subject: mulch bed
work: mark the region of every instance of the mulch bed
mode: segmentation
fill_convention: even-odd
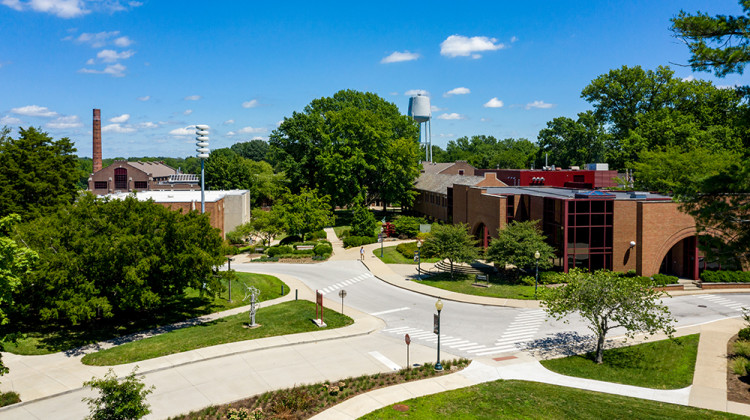
[[[732,369],[731,362],[734,351],[733,348],[734,343],[738,338],[737,334],[727,343],[727,400],[740,403],[750,404],[750,376],[740,376],[734,373]]]

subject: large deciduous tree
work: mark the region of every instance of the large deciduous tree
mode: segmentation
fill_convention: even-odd
[[[23,279],[14,296],[16,304],[15,310],[28,318],[79,324],[96,318],[127,317],[158,310],[175,298],[181,296],[187,287],[200,288],[204,282],[214,285],[214,270],[225,262],[221,251],[222,239],[218,230],[210,226],[208,216],[194,211],[182,214],[150,201],[143,202],[131,197],[120,200],[98,199],[89,194],[83,194],[75,204],[66,206],[51,214],[18,227],[17,238],[39,253],[40,260],[35,269]]]
[[[372,93],[364,93],[351,90],[342,90],[332,96],[313,100],[302,112],[294,112],[292,116],[284,119],[280,126],[270,135],[270,156],[279,171],[283,171],[289,179],[292,192],[297,192],[305,188],[319,189],[322,194],[330,195],[333,205],[349,205],[358,197],[363,198],[367,205],[377,199],[409,205],[413,201],[412,182],[419,175],[418,126],[412,119],[401,114],[396,106]]]
[[[478,168],[491,168],[514,169],[527,168],[538,147],[526,139],[516,139],[510,138],[499,140],[492,136],[479,135],[469,137],[461,137],[448,143],[445,153],[440,155],[440,159],[436,161],[450,162],[464,160]]]
[[[650,191],[656,191],[666,194],[674,194],[681,196],[694,193],[704,179],[717,174],[741,160],[741,155],[737,152],[721,150],[712,150],[701,148],[685,151],[681,147],[672,146],[662,150],[644,151],[639,154],[639,161],[633,163],[635,179],[634,184],[635,188]]]
[[[77,183],[79,179],[79,168],[73,144],[67,137],[56,141],[45,133],[32,127],[19,129],[19,135],[17,139],[10,137],[10,131],[7,127],[0,130],[0,217],[15,213],[27,220],[52,212],[59,206],[73,202],[77,193]]]
[[[506,227],[498,230],[498,237],[492,240],[487,250],[486,255],[488,260],[503,265],[510,264],[522,269],[534,268],[537,261],[534,253],[539,252],[540,256],[538,260],[539,267],[546,269],[552,267],[552,260],[555,256],[554,248],[545,242],[545,238],[539,229],[537,221],[527,221],[523,222],[513,221]]]
[[[231,150],[243,157],[255,161],[266,161],[269,149],[269,145],[265,140],[255,139],[250,141],[236,143],[231,146]]]
[[[288,233],[298,235],[304,240],[305,236],[309,233],[317,231],[325,227],[333,224],[334,218],[331,208],[330,201],[330,197],[326,195],[319,195],[317,190],[310,190],[303,188],[297,195],[288,191],[284,196],[281,203],[275,204],[272,211],[276,211],[284,226],[284,230]]]
[[[586,321],[589,329],[595,334],[597,343],[595,354],[595,362],[601,364],[606,336],[612,330],[619,327],[625,328],[627,336],[632,337],[637,333],[654,334],[661,331],[670,336],[674,331],[672,325],[674,321],[669,311],[660,301],[662,294],[635,277],[626,277],[604,270],[593,272],[586,272],[573,268],[569,273],[564,274],[566,284],[561,287],[546,289],[543,295],[542,304],[549,315],[559,320],[564,319],[566,323],[570,314],[577,313]]]
[[[283,192],[286,181],[283,174],[274,173],[273,169],[269,163],[262,161],[254,161],[243,157],[229,149],[216,149],[205,162],[206,181],[207,187],[212,190],[246,189],[250,191],[252,206],[258,206],[269,205],[279,198]]]
[[[578,114],[577,120],[566,117],[558,117],[547,123],[547,127],[540,131],[538,137],[539,148],[536,159],[537,167],[541,167],[544,162],[564,168],[572,166],[583,166],[588,163],[603,162],[606,158],[605,150],[610,137],[600,120],[595,117],[591,111],[587,111]]]
[[[476,246],[477,241],[473,236],[468,233],[468,226],[464,224],[459,224],[455,225],[434,225],[430,234],[425,240],[421,251],[427,256],[434,256],[443,259],[447,259],[450,264],[450,273],[452,280],[454,277],[454,263],[469,263],[474,261],[478,256],[478,252]]]
[[[677,38],[682,39],[688,47],[692,55],[689,62],[693,70],[714,72],[719,78],[731,73],[742,73],[746,64],[750,61],[750,0],[740,0],[739,3],[744,12],[744,16],[737,16],[717,15],[712,17],[705,13],[698,12],[694,15],[681,11],[676,17],[672,18],[672,30]]]

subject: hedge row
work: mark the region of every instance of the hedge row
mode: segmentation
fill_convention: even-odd
[[[740,271],[705,271],[700,275],[701,281],[709,283],[746,283],[750,282],[750,272]]]
[[[349,236],[344,239],[343,242],[344,247],[348,248],[352,247],[356,247],[369,244],[376,243],[377,241],[377,237],[357,236]]]
[[[399,244],[396,248],[396,250],[405,257],[410,259],[414,257],[415,253],[418,249],[417,242],[410,242],[406,243]]]

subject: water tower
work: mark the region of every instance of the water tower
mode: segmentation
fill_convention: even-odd
[[[408,115],[420,124],[420,143],[424,143],[425,147],[425,161],[432,162],[431,127],[431,109],[429,97],[418,95],[410,98],[409,102]],[[424,132],[422,127],[424,123]]]

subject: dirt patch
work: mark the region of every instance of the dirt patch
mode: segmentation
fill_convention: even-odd
[[[740,403],[750,404],[750,376],[740,376],[734,373],[732,369],[732,361],[734,357],[734,343],[739,338],[736,335],[730,339],[727,345],[727,400]]]

